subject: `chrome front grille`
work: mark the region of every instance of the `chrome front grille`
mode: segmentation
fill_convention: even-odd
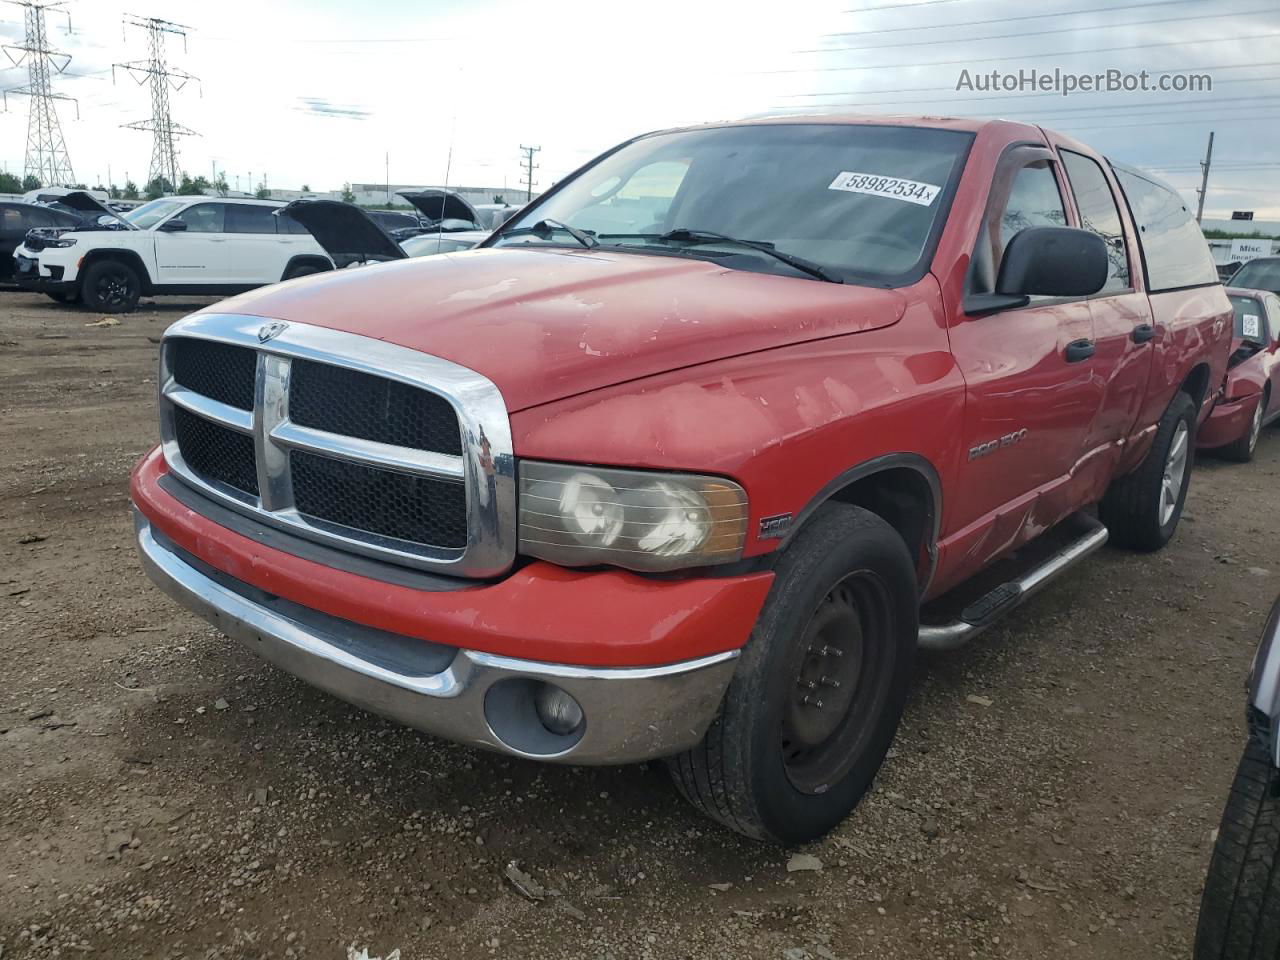
[[[299,323],[285,324],[236,315],[196,315],[167,330],[161,354],[160,389],[161,436],[167,463],[178,478],[223,504],[316,541],[409,566],[472,577],[495,576],[511,566],[515,548],[514,460],[505,405],[495,385],[479,374],[448,361],[374,339]]]

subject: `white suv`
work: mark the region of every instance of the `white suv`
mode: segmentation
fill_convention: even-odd
[[[97,204],[101,210],[96,227],[31,231],[14,253],[14,278],[24,288],[42,291],[61,302],[80,301],[93,310],[110,313],[131,311],[142,295],[181,294],[231,294],[282,280],[332,269],[333,263],[313,237],[297,222],[273,213],[283,205],[269,201],[195,196],[158,198],[119,216],[81,192],[86,204]]]

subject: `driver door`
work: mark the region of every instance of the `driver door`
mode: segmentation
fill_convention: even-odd
[[[1093,320],[1087,299],[1034,297],[1024,306],[971,315],[958,308],[950,333],[952,352],[967,385],[958,476],[963,477],[951,499],[952,528],[967,540],[964,547],[976,565],[992,560],[1057,521],[1071,509],[1070,483],[1098,404],[1088,346],[1093,341]],[[1031,227],[1068,225],[1065,183],[1055,157],[1047,148],[1020,146],[1007,151],[998,169],[971,264],[967,287],[970,294],[993,293],[1003,251],[1014,234]]]
[[[158,284],[164,285],[222,285],[234,282],[231,272],[230,235],[226,231],[227,205],[219,202],[199,202],[184,208],[154,227]]]

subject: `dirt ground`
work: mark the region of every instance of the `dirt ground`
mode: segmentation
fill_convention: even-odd
[[[166,325],[203,302],[163,300],[101,327],[100,317],[25,294],[0,291],[0,956],[11,957],[203,958],[345,958],[347,947],[422,958],[772,958],[1189,958],[1202,879],[1225,793],[1243,741],[1243,683],[1268,604],[1280,588],[1280,430],[1269,430],[1251,467],[1206,460],[1197,467],[1182,527],[1170,549],[1146,557],[1108,548],[964,651],[922,658],[904,726],[876,789],[839,830],[803,851],[820,858],[821,870],[787,872],[789,852],[748,842],[700,818],[681,802],[659,764],[587,770],[525,763],[440,742],[353,709],[260,662],[166,599],[144,579],[132,550],[126,474],[154,441],[155,342]],[[537,903],[523,898],[503,873],[511,861],[554,893]]]

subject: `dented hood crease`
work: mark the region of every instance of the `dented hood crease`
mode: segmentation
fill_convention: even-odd
[[[604,251],[498,249],[399,261],[313,276],[305,283],[266,287],[206,308],[209,313],[239,313],[271,319],[312,324],[375,338],[447,359],[484,374],[499,387],[511,412],[684,367],[782,346],[875,329],[896,323],[905,310],[905,298],[895,290],[845,285],[731,269],[705,260]]]

